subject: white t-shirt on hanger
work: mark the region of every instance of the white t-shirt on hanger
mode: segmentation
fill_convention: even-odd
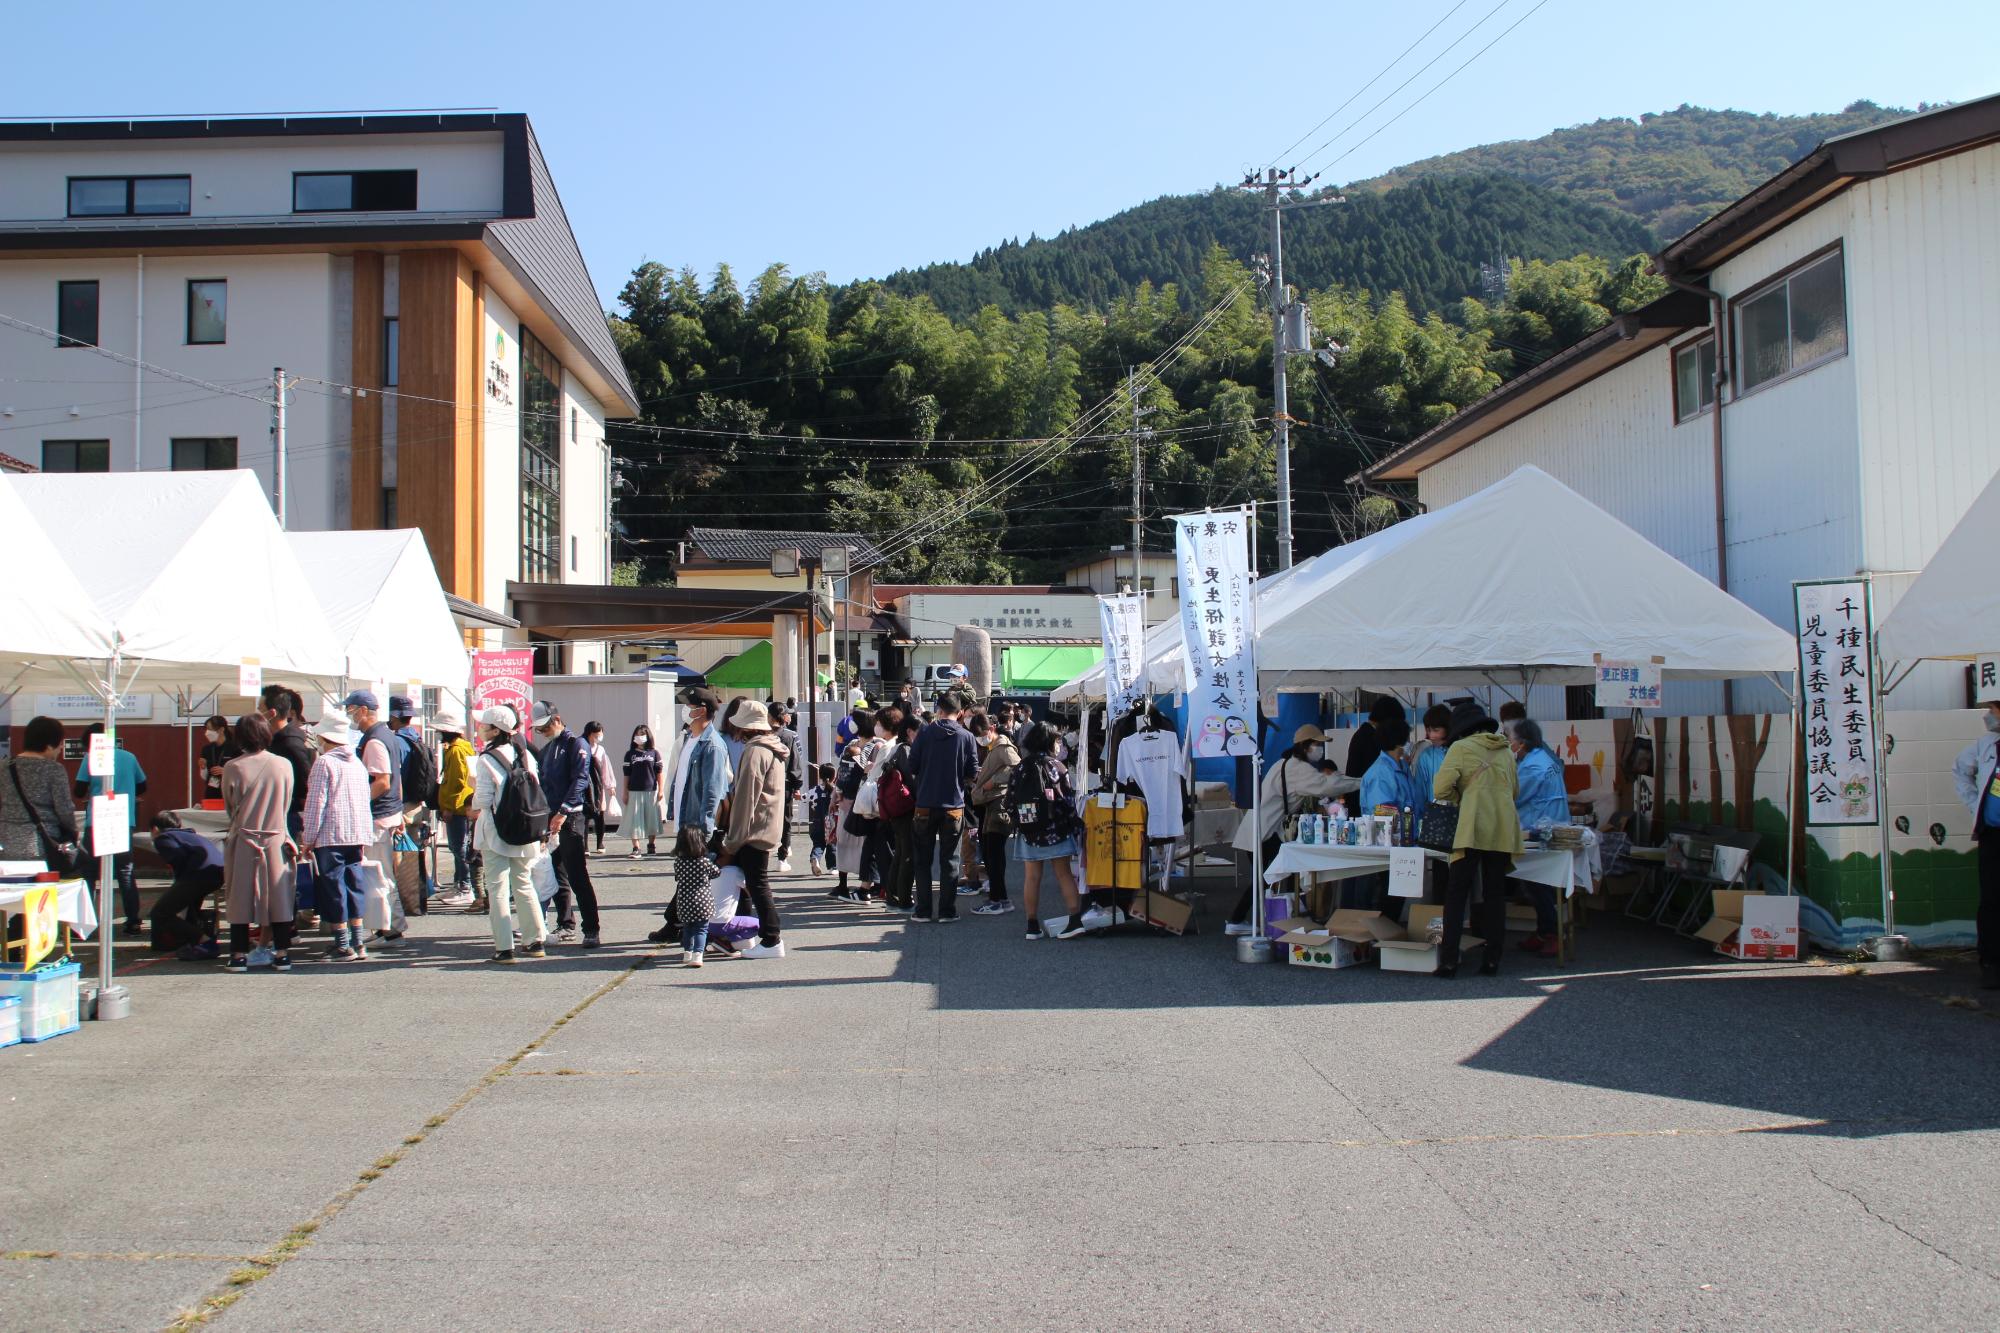
[[[1150,839],[1176,839],[1183,835],[1183,777],[1185,770],[1179,738],[1170,730],[1153,729],[1137,731],[1119,742],[1116,781],[1137,783],[1147,803],[1147,834]]]

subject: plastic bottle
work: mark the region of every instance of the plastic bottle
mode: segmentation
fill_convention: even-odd
[[[1405,805],[1402,810],[1403,845],[1413,845],[1416,840],[1416,833],[1413,808]]]

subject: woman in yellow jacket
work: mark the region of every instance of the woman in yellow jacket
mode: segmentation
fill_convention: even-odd
[[[1485,943],[1480,974],[1496,976],[1506,931],[1506,879],[1514,857],[1522,851],[1522,836],[1516,805],[1517,773],[1509,742],[1498,734],[1498,725],[1470,700],[1454,708],[1451,745],[1433,783],[1433,798],[1458,804],[1459,816],[1448,878],[1438,978],[1456,977],[1465,911],[1476,887],[1482,895],[1481,934]]]

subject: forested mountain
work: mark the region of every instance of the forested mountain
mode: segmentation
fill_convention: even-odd
[[[1479,291],[1480,265],[1511,257],[1552,260],[1584,253],[1620,256],[1652,248],[1647,229],[1627,217],[1504,174],[1459,174],[1417,181],[1406,189],[1354,193],[1345,204],[1295,210],[1286,216],[1285,255],[1288,279],[1300,286],[1340,285],[1403,293],[1415,309],[1436,309]],[[901,295],[928,295],[947,315],[962,319],[991,304],[1010,314],[1062,304],[1100,311],[1144,282],[1193,291],[1209,249],[1218,245],[1240,260],[1269,249],[1269,215],[1259,196],[1220,187],[1206,194],[1163,197],[1053,238],[1004,243],[963,263],[940,263],[891,275],[881,285]]]
[[[1641,221],[1661,241],[1671,240],[1813,150],[1821,141],[1912,113],[1857,100],[1838,114],[1787,116],[1681,106],[1675,110],[1631,119],[1613,118],[1561,129],[1535,139],[1494,143],[1412,163],[1352,188],[1364,190],[1428,185],[1445,176],[1503,173],[1560,191],[1568,199],[1599,204]]]

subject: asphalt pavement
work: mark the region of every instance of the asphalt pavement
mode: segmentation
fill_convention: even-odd
[[[368,1330],[610,1328],[1437,1328],[1456,1321],[1503,1329],[2000,1327],[2000,1004],[1974,990],[1970,966],[1744,965],[1616,917],[1593,920],[1573,965],[1510,957],[1498,979],[1243,966],[1218,926],[1231,894],[1217,884],[1203,934],[1024,941],[1021,914],[933,925],[825,898],[826,880],[781,881],[788,957],[686,968],[642,940],[669,888],[668,862],[596,861],[608,948],[497,968],[483,916],[420,917],[405,948],[364,965],[301,964],[287,976],[151,960],[128,972],[134,1016],[0,1057],[0,1323],[8,1328]]]

